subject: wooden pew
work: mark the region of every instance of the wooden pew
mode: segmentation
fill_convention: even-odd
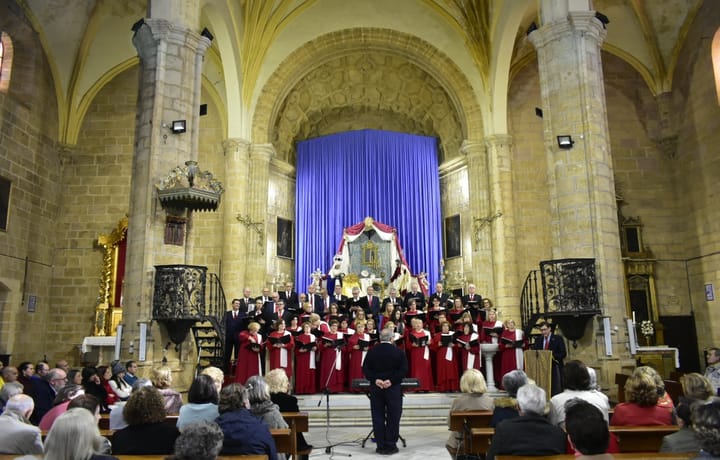
[[[276,449],[278,453],[297,454],[296,449],[293,453],[293,446],[295,443],[295,439],[294,432],[289,428],[285,429],[271,429],[270,432],[276,445]]]
[[[490,422],[492,417],[493,411],[485,410],[479,411],[454,411],[449,414],[449,427],[450,431],[459,432],[463,433],[463,439],[461,445],[460,453],[476,453],[466,450],[472,442],[474,450],[475,441],[471,437],[471,430],[481,428],[489,428]],[[488,450],[483,440],[478,439],[478,442],[485,446],[482,453]]]
[[[664,460],[684,460],[696,457],[697,453],[617,453],[612,454],[614,459],[619,460],[653,460],[657,459]],[[541,457],[527,456],[496,455],[495,460],[537,460]],[[563,455],[543,456],[542,460],[573,460],[577,457],[571,454],[565,454]]]
[[[297,444],[297,433],[309,432],[309,417],[307,412],[282,412],[282,416],[288,425],[292,433],[291,448],[291,453],[293,460],[297,460],[297,455],[308,454],[310,452],[299,452]]]
[[[619,449],[623,453],[646,452],[658,452],[662,443],[662,438],[667,435],[672,434],[678,431],[679,427],[675,425],[657,425],[653,426],[609,426],[610,432],[615,434],[618,440]]]
[[[485,455],[489,449],[494,433],[494,428],[488,427],[484,427],[480,428],[470,428],[470,437],[466,437],[466,444],[464,447],[464,451],[469,454],[480,455]]]
[[[98,426],[100,430],[108,430],[110,425],[109,414],[102,414],[100,419],[98,422]],[[166,415],[166,423],[176,426],[179,415],[177,414]]]

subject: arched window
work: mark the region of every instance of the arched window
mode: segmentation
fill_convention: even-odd
[[[11,74],[13,51],[12,41],[8,34],[4,32],[0,32],[0,92],[7,92],[9,87]]]
[[[713,39],[711,49],[713,66],[715,81],[716,90],[716,94],[718,99],[718,103],[720,106],[720,27],[716,32]]]

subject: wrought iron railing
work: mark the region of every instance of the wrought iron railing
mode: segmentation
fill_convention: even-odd
[[[521,318],[523,329],[531,323],[531,319],[541,313],[541,304],[544,306],[539,288],[539,270],[531,270],[528,274],[524,283],[520,300]]]
[[[215,325],[221,340],[224,340],[225,326],[223,319],[227,307],[227,303],[223,287],[218,276],[213,273],[208,274],[208,284],[205,293],[206,297],[205,306],[205,317]]]

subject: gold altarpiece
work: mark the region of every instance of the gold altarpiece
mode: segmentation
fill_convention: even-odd
[[[103,249],[103,262],[100,280],[99,293],[95,311],[94,336],[114,336],[118,325],[122,320],[122,307],[116,299],[121,298],[118,291],[122,289],[119,267],[120,248],[126,237],[128,226],[128,218],[126,217],[119,221],[116,227],[111,233],[98,235],[97,246]]]

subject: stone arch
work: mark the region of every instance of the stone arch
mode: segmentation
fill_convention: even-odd
[[[353,61],[357,69],[362,69],[364,65],[371,67],[377,63],[368,62],[357,64],[371,56],[376,56],[381,60],[401,63],[406,71],[412,73],[412,78],[424,80],[425,84],[420,90],[435,98],[442,92],[447,100],[447,104],[440,101],[439,105],[448,107],[457,121],[457,136],[460,140],[482,136],[483,130],[481,114],[476,95],[470,83],[454,62],[431,44],[419,38],[393,30],[383,29],[359,28],[334,32],[317,38],[291,53],[279,66],[263,87],[255,108],[252,130],[252,139],[258,143],[272,143],[277,141],[276,132],[279,117],[288,107],[287,100],[296,89],[309,81],[302,81],[309,75],[325,68],[330,69],[343,60]],[[404,126],[413,126],[417,129],[428,123],[427,118],[438,114],[412,113],[406,103],[399,110],[388,105],[380,105],[373,108],[356,105],[361,110],[367,110],[379,117],[385,110],[399,115],[398,129]],[[305,123],[311,122],[310,118],[325,109],[334,114],[346,110],[349,106],[327,104],[314,111]],[[367,84],[354,86],[363,89],[373,87]],[[458,152],[446,152],[447,156]],[[284,139],[286,143],[295,139]],[[444,147],[453,146],[454,141]],[[291,158],[286,154],[286,161]]]

